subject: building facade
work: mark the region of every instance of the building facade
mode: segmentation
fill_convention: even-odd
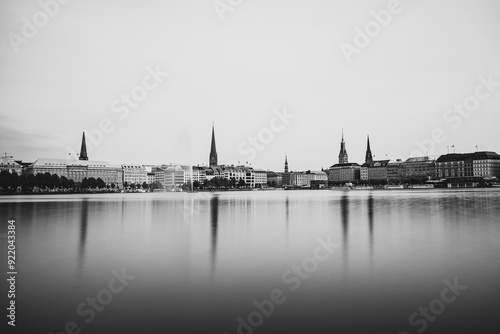
[[[2,155],[4,156],[0,156],[0,171],[6,170],[7,171],[12,174],[14,172],[19,175],[22,173],[22,165],[21,165],[15,161],[14,162],[13,156],[10,156],[6,154]]]
[[[356,163],[344,163],[342,164],[336,164],[330,167],[328,175],[328,181],[336,183],[354,182],[360,180],[361,174],[361,166]]]
[[[123,183],[128,182],[126,183],[131,184],[142,185],[145,181],[147,184],[147,171],[145,167],[141,165],[131,164],[122,165],[123,175]]]
[[[112,165],[105,161],[75,160],[40,158],[35,161],[35,162],[26,168],[26,173],[35,175],[39,173],[50,173],[51,175],[56,174],[61,177],[63,176],[77,183],[82,182],[83,179],[92,177],[96,179],[100,178],[108,185],[114,184],[120,187],[122,186],[122,166]]]
[[[486,151],[481,152],[460,154],[449,154],[440,156],[436,161],[437,176],[444,179],[465,178],[500,178],[500,155],[494,152]]]
[[[405,178],[424,179],[431,179],[436,177],[436,161],[427,157],[414,157],[406,160],[401,166],[401,177]]]

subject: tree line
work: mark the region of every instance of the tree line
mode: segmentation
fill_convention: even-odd
[[[59,177],[57,174],[44,173],[30,174],[24,174],[19,175],[15,172],[11,173],[6,170],[0,171],[0,191],[3,193],[12,193],[17,192],[28,193],[42,191],[40,192],[57,191],[84,191],[87,189],[99,189],[97,190],[108,189],[113,190],[118,187],[113,183],[108,185],[100,178],[96,179],[92,177],[83,179],[81,183],[76,183],[75,181],[64,176]]]

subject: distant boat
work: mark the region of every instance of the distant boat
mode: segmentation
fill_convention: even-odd
[[[353,188],[351,189],[353,190],[372,190],[375,188],[372,186],[357,186]]]
[[[407,188],[414,189],[433,189],[434,187],[434,185],[432,184],[424,184],[420,185],[411,185]]]
[[[383,188],[390,190],[400,189],[404,189],[404,186],[402,185],[387,185]]]

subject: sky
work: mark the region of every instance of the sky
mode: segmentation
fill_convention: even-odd
[[[500,151],[500,2],[496,0],[383,0],[215,0],[112,0],[32,1],[0,0],[0,151],[29,162],[39,158],[76,158],[84,128],[87,133],[89,158],[117,164],[208,164],[212,126],[214,121],[219,164],[249,162],[254,168],[282,170],[285,154],[292,170],[317,170],[337,163],[343,129],[350,162],[364,163],[367,134],[376,159],[402,159],[423,155],[438,156],[447,152]]]

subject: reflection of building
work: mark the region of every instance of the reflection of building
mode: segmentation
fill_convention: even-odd
[[[123,173],[123,183],[127,182],[129,184],[138,184],[142,185],[145,182],[147,182],[147,172],[145,167],[141,165],[127,164],[129,165],[122,165]]]
[[[19,176],[22,172],[22,165],[14,161],[13,156],[10,156],[5,153],[3,156],[0,156],[0,171],[6,170],[10,173],[12,174],[14,172],[18,174]]]
[[[439,178],[461,178],[476,177],[481,178],[496,177],[500,177],[500,155],[494,152],[482,151],[484,152],[479,152],[463,154],[451,154],[443,155],[437,159],[436,163],[437,173]]]

